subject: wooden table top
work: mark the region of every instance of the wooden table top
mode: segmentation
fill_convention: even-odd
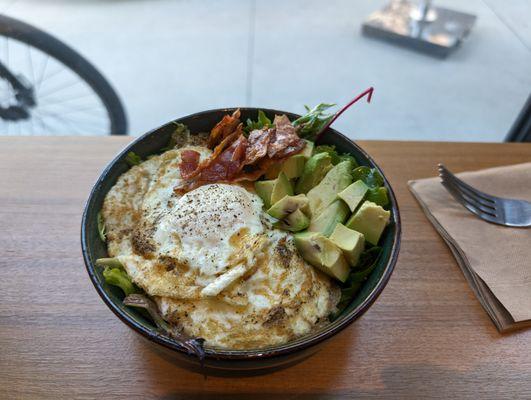
[[[432,176],[436,173],[436,162],[443,162],[455,172],[524,162],[531,160],[531,144],[485,144],[394,142],[360,142],[385,171],[397,195],[403,222],[402,248],[396,270],[382,295],[363,317],[325,345],[321,351],[298,365],[266,375],[240,378],[205,377],[180,368],[161,356],[125,325],[104,305],[90,282],[81,257],[79,235],[82,209],[92,185],[105,165],[132,138],[122,137],[92,138],[0,138],[0,385],[2,398],[198,398],[267,398],[280,394],[285,398],[349,397],[388,398],[531,398],[531,330],[503,335],[499,334],[468,286],[449,250],[425,217],[407,189],[406,182],[411,179]]]

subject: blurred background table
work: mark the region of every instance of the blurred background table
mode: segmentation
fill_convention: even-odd
[[[370,398],[485,398],[531,399],[531,330],[500,336],[472,293],[448,249],[424,216],[408,191],[405,183],[410,179],[432,176],[436,173],[436,162],[443,162],[455,172],[529,161],[531,157],[531,144],[477,144],[367,141],[360,143],[384,169],[398,197],[403,223],[403,244],[397,267],[383,294],[362,318],[324,346],[320,352],[298,365],[264,376],[239,378],[205,377],[184,370],[162,357],[113,315],[102,302],[88,279],[80,253],[79,234],[82,209],[92,185],[102,169],[115,153],[132,139],[125,137],[85,138],[52,137],[0,138],[0,385],[3,398],[89,398],[190,399],[203,398],[228,399],[243,398],[264,399],[280,395],[286,399],[365,397]]]

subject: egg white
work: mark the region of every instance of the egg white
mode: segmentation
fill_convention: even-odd
[[[102,210],[107,232],[109,255],[120,260],[135,283],[155,299],[164,318],[183,327],[188,334],[204,338],[208,346],[237,349],[256,348],[282,343],[305,334],[326,321],[328,315],[335,310],[340,291],[330,280],[305,262],[297,252],[290,234],[273,228],[270,217],[262,209],[263,203],[251,188],[240,185],[216,184],[202,186],[182,196],[176,194],[173,189],[181,179],[178,166],[182,149],[175,149],[153,157],[124,173],[106,196]],[[186,148],[200,152],[202,160],[210,155],[210,150],[200,145]]]

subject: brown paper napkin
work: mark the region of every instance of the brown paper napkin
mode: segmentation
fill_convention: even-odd
[[[431,178],[408,182],[410,190],[417,199],[428,218],[449,246],[464,274],[479,300],[499,330],[503,332],[524,327],[531,326],[531,228],[511,228],[495,225],[479,219],[454,200],[441,184],[439,178]],[[460,178],[478,189],[497,196],[520,199],[531,201],[531,163],[457,174]]]

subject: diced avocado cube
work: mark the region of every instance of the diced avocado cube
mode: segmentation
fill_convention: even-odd
[[[277,177],[281,171],[285,173],[288,179],[292,179],[300,177],[302,175],[307,158],[302,154],[295,154],[284,161],[284,162],[275,164],[266,171],[265,175],[266,179],[273,179]]]
[[[352,161],[343,161],[332,168],[326,175],[319,184],[309,191],[307,195],[309,200],[311,215],[313,216],[317,216],[330,204],[337,199],[337,194],[342,191],[352,183],[352,178],[351,174],[352,166]]]
[[[345,227],[342,223],[338,223],[329,238],[336,245],[343,251],[343,254],[351,266],[355,266],[358,264],[360,256],[364,249],[364,244],[365,242],[364,235],[354,230]]]
[[[307,161],[311,156],[312,156],[314,148],[314,143],[310,141],[306,140],[304,140],[306,144],[306,145],[302,151],[299,154],[304,156]]]
[[[341,251],[334,243],[320,233],[304,231],[306,232],[295,233],[294,238],[295,244],[302,257],[309,263],[319,269],[326,274],[344,283],[349,275],[350,268]]]
[[[273,186],[271,197],[271,204],[274,204],[285,196],[293,196],[293,188],[291,183],[287,177],[283,172],[280,172]]]
[[[366,194],[369,189],[367,185],[362,181],[358,180],[347,187],[342,191],[338,193],[339,197],[346,202],[352,212],[354,212],[358,206],[363,200]]]
[[[276,180],[266,180],[264,181],[256,181],[254,185],[255,186],[255,190],[258,195],[263,201],[265,209],[271,207],[271,197],[273,190],[274,185]]]
[[[292,179],[300,177],[302,175],[306,161],[306,157],[302,154],[295,154],[286,160],[282,165],[282,172],[284,172],[288,178],[288,179]]]
[[[319,240],[317,239],[321,234],[314,232],[305,231],[294,234],[294,242],[300,255],[309,263],[314,266],[322,265],[321,254],[323,250],[323,246],[318,245]]]
[[[385,210],[381,206],[369,201],[365,201],[354,215],[347,221],[346,226],[349,228],[359,232],[365,236],[365,240],[373,245],[377,245],[381,235],[384,229],[388,223],[390,218],[390,212]]]
[[[309,158],[305,164],[303,172],[296,185],[295,193],[307,193],[318,184],[332,168],[331,156],[326,153],[318,153]]]
[[[302,209],[296,209],[296,210],[282,219],[274,223],[274,226],[281,229],[289,231],[294,232],[302,231],[308,227],[310,223],[310,219],[300,210]]]
[[[317,216],[312,218],[308,230],[314,232],[319,232],[328,237],[333,232],[336,225],[345,221],[350,213],[347,205],[340,199],[334,201],[328,206]]]
[[[271,206],[268,210],[268,214],[278,219],[282,219],[284,218],[298,209],[304,211],[308,211],[308,200],[306,195],[300,194],[302,195],[290,196],[285,196],[280,200]]]

